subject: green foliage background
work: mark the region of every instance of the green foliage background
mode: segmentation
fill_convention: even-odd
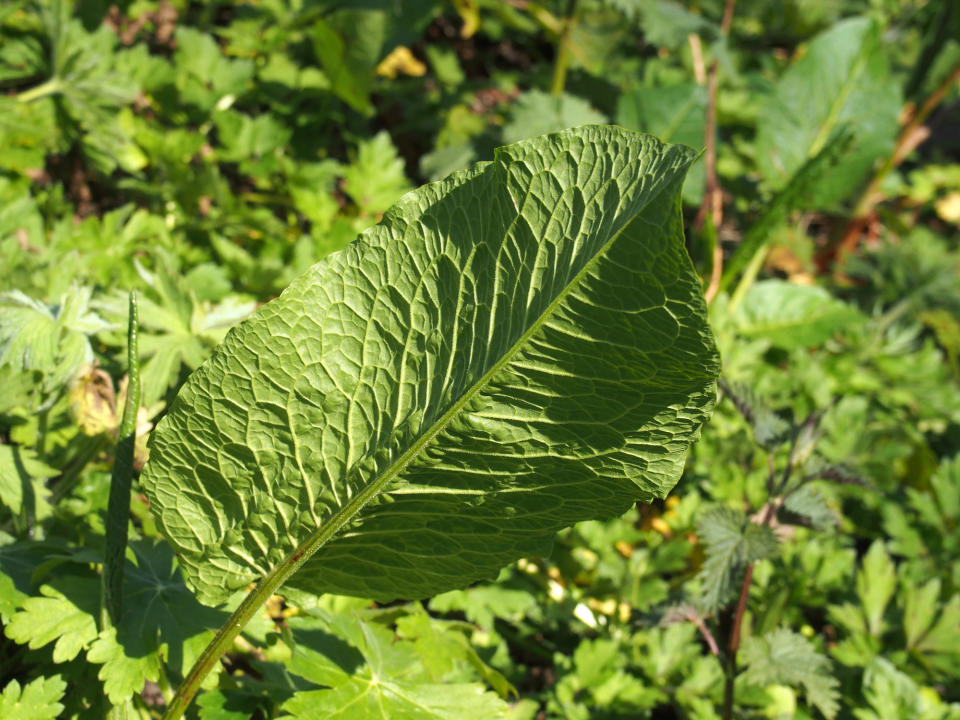
[[[200,718],[698,718],[742,717],[943,720],[960,718],[960,116],[960,11],[951,0],[738,0],[726,29],[723,0],[425,1],[79,2],[5,2],[0,9],[0,689],[0,718],[102,718],[116,705],[132,717],[156,717],[242,593],[213,609],[196,602],[136,483],[125,580],[126,614],[115,628],[99,626],[99,569],[115,436],[125,393],[127,292],[140,294],[142,392],[135,465],[147,461],[146,439],[187,378],[237,324],[317,262],[370,228],[410,189],[492,157],[496,146],[574,126],[611,123],[703,150],[711,73],[716,72],[716,176],[723,193],[720,223],[697,217],[710,192],[706,156],[694,163],[682,192],[688,251],[707,288],[719,277],[709,311],[724,367],[719,403],[671,496],[608,521],[586,521],[560,533],[551,553],[509,565],[496,580],[403,604],[286,590],[247,627],[190,712]],[[728,649],[746,569],[751,573],[733,664]],[[833,254],[854,219],[853,251]],[[936,98],[914,128],[909,118]],[[713,273],[718,242],[725,271]]]

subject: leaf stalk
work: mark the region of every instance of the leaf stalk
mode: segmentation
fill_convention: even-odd
[[[563,20],[563,28],[559,38],[551,88],[551,93],[558,97],[563,94],[565,85],[566,75],[569,63],[572,46],[572,33],[576,23],[578,0],[568,0],[567,11]]]

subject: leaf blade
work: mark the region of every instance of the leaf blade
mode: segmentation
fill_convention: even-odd
[[[614,128],[584,128],[501,148],[495,161],[408,194],[353,245],[321,262],[232,333],[214,357],[190,380],[156,433],[143,482],[160,526],[176,547],[185,574],[204,602],[216,602],[300,553],[308,539],[322,549],[288,582],[299,589],[379,597],[422,597],[487,576],[518,555],[545,551],[555,530],[584,517],[613,515],[636,499],[666,493],[682,469],[683,455],[712,405],[717,363],[696,281],[681,243],[678,189],[691,152]]]

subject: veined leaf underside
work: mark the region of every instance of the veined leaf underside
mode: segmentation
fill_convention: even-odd
[[[177,549],[185,574],[203,601],[214,603],[271,571],[311,535],[329,530],[330,538],[287,584],[313,592],[335,592],[381,598],[423,597],[486,577],[516,557],[548,552],[553,532],[578,520],[619,515],[635,501],[665,495],[680,476],[687,448],[712,407],[718,362],[698,283],[683,247],[679,190],[693,151],[613,127],[586,127],[502,147],[492,161],[410,193],[350,247],[316,265],[229,335],[220,349],[188,382],[154,436],[144,484],[160,526]]]

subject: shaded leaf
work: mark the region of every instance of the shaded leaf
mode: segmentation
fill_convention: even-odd
[[[805,484],[787,496],[783,506],[785,510],[806,520],[816,529],[826,529],[836,525],[838,519],[836,513],[827,505],[826,501],[820,492],[809,484]]]
[[[50,467],[38,459],[34,451],[14,445],[0,445],[0,503],[7,506],[13,514],[21,513],[24,496],[33,497],[34,503],[45,502],[41,499],[46,489],[42,480],[60,475],[59,471]],[[35,517],[40,515],[31,507]]]
[[[116,627],[103,630],[87,651],[87,660],[92,663],[103,665],[98,674],[98,678],[102,681],[105,694],[114,706],[121,706],[135,694],[142,690],[146,681],[156,681],[161,671],[161,660],[157,651],[136,655],[129,654],[121,644],[117,642]]]
[[[99,584],[96,579],[67,576],[57,581],[57,587],[43,585],[40,589],[41,596],[26,598],[21,609],[15,613],[5,628],[5,633],[10,639],[35,649],[54,642],[53,661],[59,663],[73,659],[96,639],[98,634],[95,617],[99,606],[100,594]]]
[[[397,720],[458,720],[464,717],[491,719],[504,717],[506,704],[481,684],[460,682],[444,684],[433,682],[425,671],[421,655],[414,643],[394,640],[392,631],[342,613],[337,616],[301,619],[291,623],[298,641],[293,658],[288,665],[289,671],[330,689],[298,692],[282,706],[288,717],[303,720],[329,718],[371,720],[387,717]]]

